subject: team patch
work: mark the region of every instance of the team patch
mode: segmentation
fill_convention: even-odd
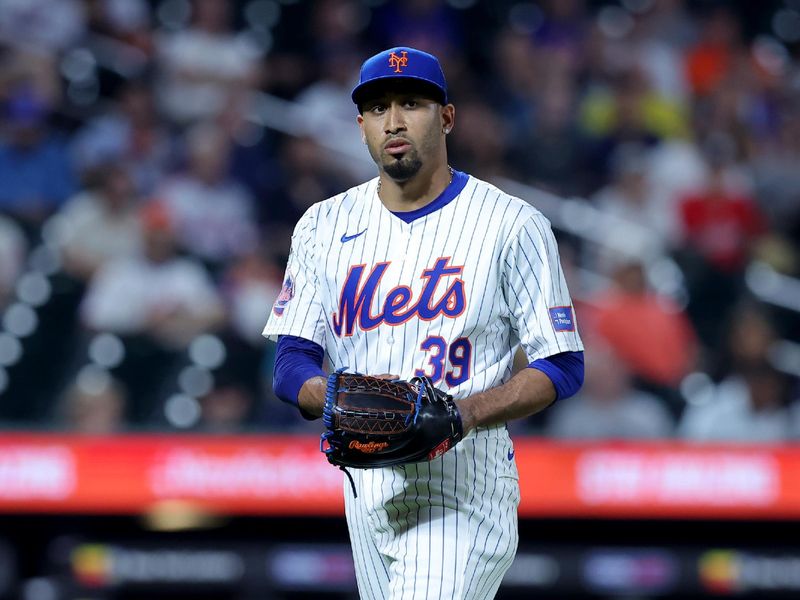
[[[273,306],[273,313],[277,316],[282,316],[287,305],[294,296],[294,280],[290,273],[287,271],[286,277],[283,283],[282,288]]]
[[[575,330],[573,315],[571,306],[561,306],[549,308],[549,313],[555,332],[571,332]]]

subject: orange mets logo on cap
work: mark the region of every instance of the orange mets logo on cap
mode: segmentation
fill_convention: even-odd
[[[401,51],[401,54],[398,56],[395,52],[391,52],[389,59],[389,68],[393,67],[395,73],[400,73],[402,68],[407,66],[408,62],[407,51]]]

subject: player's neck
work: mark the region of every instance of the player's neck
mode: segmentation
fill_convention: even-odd
[[[445,163],[441,166],[436,168],[432,174],[421,171],[409,180],[402,182],[396,182],[384,173],[380,174],[378,193],[380,199],[386,208],[394,212],[407,212],[422,208],[437,198],[446,188],[452,180],[452,169]]]

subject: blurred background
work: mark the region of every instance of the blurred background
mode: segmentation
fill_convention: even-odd
[[[402,0],[0,0],[0,598],[250,598],[354,597],[354,582],[340,506],[325,508],[324,487],[310,487],[304,469],[321,461],[314,451],[320,423],[308,423],[272,395],[273,346],[259,335],[280,288],[293,225],[310,205],[375,175],[375,167],[361,143],[350,96],[362,60],[377,51],[400,44],[428,50],[442,59],[458,121],[449,141],[450,163],[536,205],[553,223],[587,351],[586,383],[578,396],[509,427],[519,444],[523,492],[520,553],[500,597],[676,597],[800,595],[800,544],[785,537],[800,521],[800,271],[800,2],[683,0]],[[129,483],[167,461],[172,479],[213,472],[206,462],[181,463],[181,451],[232,460],[264,487],[217,478],[217,496],[201,485],[167,492],[153,483]],[[288,476],[277,465],[298,445],[313,453]],[[545,478],[554,464],[573,474],[553,491]],[[166,525],[158,519],[163,502],[188,498],[195,503],[168,508]]]

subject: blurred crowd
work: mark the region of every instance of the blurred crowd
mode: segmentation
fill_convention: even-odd
[[[358,136],[350,94],[363,58],[394,45],[410,45],[436,53],[444,63],[458,122],[448,144],[452,166],[490,181],[510,179],[580,206],[571,219],[599,213],[605,219],[584,223],[585,236],[553,220],[587,352],[586,384],[579,395],[513,427],[516,432],[572,439],[640,439],[676,437],[695,440],[778,441],[800,438],[800,262],[800,6],[790,1],[634,0],[607,1],[327,0],[308,2],[260,0],[0,0],[0,423],[4,426],[102,433],[143,429],[213,432],[317,430],[272,396],[270,384],[274,347],[259,335],[279,291],[292,228],[307,207],[375,174]],[[755,279],[789,290],[784,302],[768,302],[748,284]],[[275,115],[265,98],[295,102],[291,120]]]

